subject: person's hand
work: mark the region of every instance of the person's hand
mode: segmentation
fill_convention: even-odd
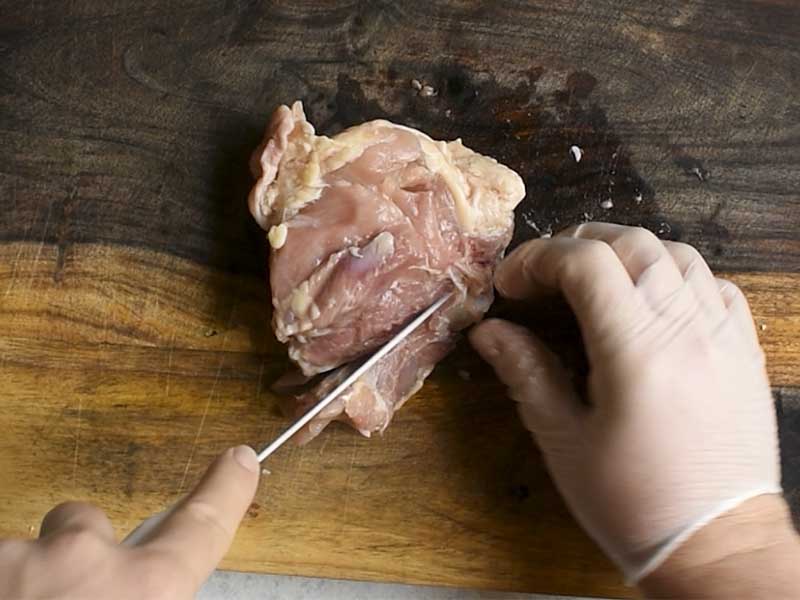
[[[235,533],[253,498],[258,484],[260,468],[254,451],[245,445],[227,451],[214,462],[196,488],[133,545],[117,543],[111,523],[103,512],[90,504],[71,502],[59,505],[47,514],[42,522],[39,540],[34,541],[8,540],[0,542],[0,597],[24,600],[35,598],[116,599],[191,599],[228,550]]]
[[[702,257],[689,245],[661,241],[644,229],[589,222],[549,239],[535,240],[520,247],[499,265],[494,282],[502,296],[522,300],[561,292],[578,319],[590,366],[587,402],[582,402],[561,362],[529,330],[505,321],[487,320],[470,333],[473,345],[508,387],[526,425],[539,445],[551,475],[578,521],[633,582],[648,574],[703,525],[755,496],[781,492],[776,418],[762,352],[747,302],[739,288],[727,281],[715,279]]]

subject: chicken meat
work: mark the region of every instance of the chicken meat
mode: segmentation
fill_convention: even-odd
[[[269,270],[275,336],[287,345],[289,355],[307,378],[326,373],[314,388],[292,400],[292,412],[302,413],[347,374],[351,363],[377,349],[415,315],[448,292],[453,296],[438,312],[312,421],[300,437],[301,441],[314,437],[332,420],[345,420],[365,436],[385,430],[396,410],[419,389],[435,365],[451,350],[460,330],[481,319],[493,300],[492,272],[513,235],[513,210],[526,194],[522,180],[514,171],[465,147],[460,141],[435,141],[420,131],[379,119],[347,129],[332,138],[316,135],[299,102],[277,108],[250,163],[256,182],[249,196],[249,209],[266,234],[271,247]]]

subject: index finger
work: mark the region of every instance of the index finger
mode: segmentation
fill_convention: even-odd
[[[536,239],[522,245],[501,262],[495,274],[495,284],[500,294],[508,298],[523,300],[561,292],[576,315],[586,344],[591,344],[593,337],[623,328],[631,312],[638,304],[633,281],[612,248],[602,241],[581,238],[557,236],[549,239]]]
[[[224,452],[210,467],[194,490],[169,513],[153,532],[137,547],[166,554],[190,570],[198,586],[208,577],[228,551],[240,523],[252,501],[258,485],[260,466],[253,448],[240,446]]]

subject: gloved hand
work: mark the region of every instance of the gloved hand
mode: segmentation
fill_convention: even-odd
[[[211,466],[197,487],[154,526],[138,530],[137,543],[117,544],[111,523],[100,509],[85,503],[71,502],[60,505],[49,512],[43,520],[39,540],[0,540],[0,598],[74,598],[89,599],[100,598],[131,599],[152,598],[191,599],[228,550],[238,526],[251,502],[257,488],[260,468],[255,452],[250,447],[242,446],[227,451]]]
[[[689,245],[661,241],[644,229],[589,222],[552,238],[532,241],[517,249],[499,266],[494,282],[502,296],[520,300],[562,292],[578,319],[589,363],[588,405],[581,403],[564,368],[556,357],[527,329],[501,320],[488,320],[472,330],[471,342],[508,387],[526,425],[541,448],[552,477],[579,522],[634,583],[652,571],[700,527],[751,497],[781,492],[776,419],[762,352],[746,298],[733,283],[715,279],[701,256]]]

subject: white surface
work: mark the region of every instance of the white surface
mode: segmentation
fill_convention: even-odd
[[[405,585],[369,583],[297,577],[262,575],[217,571],[211,577],[197,596],[198,600],[249,600],[253,599],[276,600],[539,600],[565,600],[567,597],[521,594],[514,594],[446,588],[422,587]]]

